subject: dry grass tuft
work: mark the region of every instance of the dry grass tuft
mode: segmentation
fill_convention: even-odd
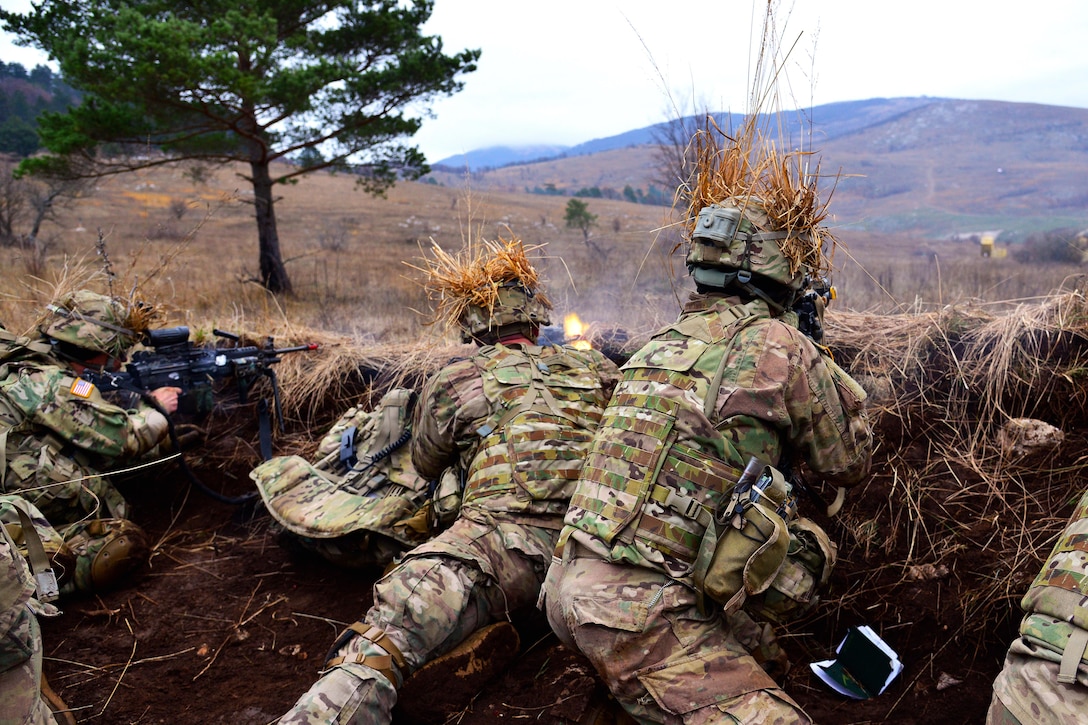
[[[999,314],[982,304],[947,307],[931,313],[876,315],[838,312],[828,315],[828,338],[835,341],[836,357],[868,388],[879,441],[872,479],[853,494],[837,525],[846,541],[841,551],[855,577],[836,605],[863,611],[877,605],[887,612],[881,619],[911,622],[918,566],[948,573],[946,602],[956,603],[959,621],[945,622],[976,654],[990,645],[995,628],[1016,619],[1017,606],[1082,491],[1088,456],[1082,455],[1088,394],[1088,300],[1083,289],[1022,303]],[[1013,418],[1037,418],[1063,430],[1066,441],[1053,450],[1017,456],[1001,448],[997,432]],[[888,568],[902,573],[898,582],[888,585]]]
[[[803,269],[820,276],[829,275],[837,238],[825,226],[831,194],[822,199],[816,186],[821,177],[819,160],[813,152],[789,137],[779,94],[779,86],[790,49],[782,50],[775,21],[773,3],[769,3],[749,94],[750,106],[739,129],[734,132],[722,131],[711,117],[692,140],[694,163],[688,187],[680,189],[680,198],[687,202],[687,231],[690,239],[700,209],[713,204],[737,206],[743,211],[751,207],[767,215],[767,225],[760,231],[787,232],[789,237],[778,243],[794,274]]]
[[[497,240],[485,240],[467,245],[458,254],[450,254],[432,241],[431,256],[422,260],[420,265],[406,264],[424,275],[423,285],[434,308],[433,322],[441,322],[452,329],[470,307],[478,307],[492,313],[499,296],[499,289],[508,284],[517,283],[536,294],[537,300],[550,309],[551,304],[540,290],[540,279],[528,255],[541,246],[527,247],[517,238],[505,239],[501,237]]]

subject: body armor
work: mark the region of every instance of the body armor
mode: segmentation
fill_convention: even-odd
[[[476,431],[481,438],[471,457],[472,464],[465,488],[463,506],[470,509],[474,502],[501,496],[486,503],[487,510],[562,515],[581,468],[584,452],[598,423],[605,400],[593,353],[579,353],[557,346],[542,349],[531,345],[516,350],[499,345],[482,348],[473,359],[481,374],[484,394],[494,412]]]
[[[1085,568],[1088,563],[1088,491],[1080,500],[1068,524],[1024,598],[1021,606],[1027,614],[1020,627],[1021,635],[1053,653],[1056,661],[1060,655],[1059,682],[1071,683],[1077,680],[1077,670],[1088,670],[1088,608],[1084,605],[1088,597],[1088,575]]]
[[[740,327],[754,319],[744,305],[736,305],[712,316],[690,318],[665,329],[622,366],[624,378],[610,402],[574,494],[566,522],[609,545],[613,562],[648,563],[674,578],[690,581],[701,544],[713,516],[739,479],[744,463],[736,447],[717,430],[712,420],[725,360]],[[631,462],[636,464],[641,477],[631,477]]]

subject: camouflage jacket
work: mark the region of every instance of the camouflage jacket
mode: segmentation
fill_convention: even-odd
[[[4,445],[0,446],[0,481],[5,492],[20,493],[37,506],[54,524],[69,523],[98,508],[97,497],[113,517],[126,517],[125,504],[117,490],[96,476],[99,472],[119,461],[148,452],[167,436],[168,422],[161,413],[142,403],[136,409],[126,410],[103,399],[99,390],[92,384],[74,376],[69,367],[47,359],[35,358],[0,364],[0,436]]]
[[[571,537],[606,560],[648,567],[682,580],[689,576],[710,516],[723,503],[750,457],[778,466],[787,451],[802,457],[814,473],[842,486],[856,483],[868,473],[872,441],[862,389],[793,326],[771,316],[767,304],[759,300],[743,304],[737,298],[693,295],[677,322],[661,330],[621,368],[623,373],[594,440],[568,510],[564,537]]]
[[[1078,677],[1083,685],[1088,685],[1088,656],[1085,649],[1088,644],[1088,579],[1088,491],[1084,492],[1070,520],[1025,596],[1021,605],[1026,614],[1020,628],[1021,636],[1036,646],[1032,650],[1040,657],[1061,663],[1067,677]]]
[[[461,512],[503,513],[515,520],[519,514],[554,517],[556,527],[566,507],[587,447],[620,374],[614,364],[596,350],[581,351],[570,347],[500,344],[481,348],[474,357],[450,364],[429,379],[415,413],[412,460],[420,475],[436,480],[444,470],[457,463],[467,472]]]
[[[34,578],[26,561],[4,526],[0,524],[0,621],[10,627],[14,622],[14,617],[4,616],[24,608],[35,594],[36,586]],[[0,642],[6,642],[7,629],[0,626]]]

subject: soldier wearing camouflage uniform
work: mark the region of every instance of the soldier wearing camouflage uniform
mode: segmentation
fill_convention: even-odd
[[[800,455],[813,472],[840,486],[857,484],[868,471],[872,436],[863,408],[864,391],[798,330],[790,308],[805,271],[791,266],[778,245],[785,235],[771,229],[758,199],[728,199],[699,213],[687,261],[698,288],[675,323],[661,330],[621,368],[623,374],[595,437],[567,513],[560,543],[543,588],[544,608],[560,640],[587,656],[623,708],[640,723],[807,723],[810,719],[758,664],[733,627],[735,612],[703,599],[702,576],[706,574],[707,541],[714,513],[722,510],[750,458],[782,467],[792,455]]]
[[[0,714],[0,721],[22,725],[57,725],[52,713],[42,696],[42,641],[37,615],[53,616],[59,613],[55,607],[37,598],[37,585],[26,560],[9,533],[7,526],[0,525]],[[6,510],[17,513],[9,497],[0,497],[0,511]],[[28,507],[23,512],[28,515],[34,510]]]
[[[43,339],[20,338],[3,331],[0,352],[0,486],[3,492],[18,494],[37,507],[53,525],[59,527],[62,538],[79,559],[77,570],[66,572],[68,588],[100,588],[112,584],[145,545],[146,538],[136,525],[126,520],[129,507],[115,487],[99,473],[106,468],[150,452],[166,439],[168,428],[167,414],[176,411],[179,388],[161,388],[150,393],[159,409],[142,401],[129,410],[107,401],[94,385],[78,377],[83,369],[116,365],[127,349],[138,342],[140,333],[125,326],[131,313],[121,301],[89,291],[77,291],[50,308],[52,313],[40,327]]]
[[[373,607],[334,644],[324,675],[279,722],[283,725],[326,723],[388,723],[404,679],[426,665],[417,677],[459,671],[470,676],[444,689],[464,691],[467,701],[501,665],[488,654],[498,649],[512,657],[517,648],[516,633],[508,623],[511,612],[535,603],[585,451],[619,374],[614,364],[597,351],[534,344],[540,326],[547,323],[545,300],[538,290],[506,278],[491,309],[471,305],[459,320],[464,336],[480,345],[475,356],[451,363],[428,380],[417,407],[411,451],[418,474],[434,480],[456,463],[467,473],[460,514],[450,528],[412,551],[375,585]]]
[[[1088,721],[1088,607],[1084,606],[1088,598],[1088,490],[1082,496],[1069,522],[1020,605],[1026,614],[1020,626],[1020,637],[1011,644],[1002,670],[994,682],[994,692],[986,725],[1074,725]]]

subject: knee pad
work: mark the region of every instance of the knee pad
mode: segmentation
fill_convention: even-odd
[[[61,588],[62,594],[77,592],[102,592],[114,587],[133,570],[148,559],[149,543],[146,533],[133,522],[123,519],[94,519],[73,525],[64,530],[65,547],[74,561],[70,575],[65,577]]]

